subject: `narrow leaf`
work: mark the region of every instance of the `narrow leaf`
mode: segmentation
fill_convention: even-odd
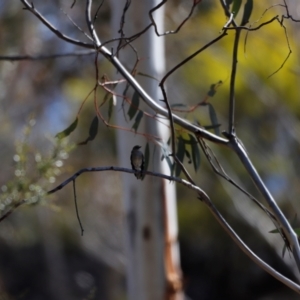
[[[109,123],[113,112],[114,105],[114,101],[112,96],[109,100],[108,115],[108,121]]]
[[[180,107],[187,107],[187,105],[180,103],[174,103],[176,104],[171,104],[171,108]]]
[[[192,162],[191,156],[189,151],[186,149],[185,150],[185,154],[188,159],[188,164],[191,164]]]
[[[216,92],[215,88],[215,84],[212,84],[210,87],[210,89],[207,94],[209,97],[213,97]]]
[[[183,137],[179,137],[178,140],[177,151],[176,155],[178,159],[182,162],[183,162],[185,153],[185,144],[183,139],[181,138]],[[175,176],[178,177],[180,175],[181,171],[181,166],[178,164],[176,164]]]
[[[237,15],[239,11],[241,6],[242,0],[234,0],[233,2],[232,11],[231,11],[233,14],[235,18],[236,16]]]
[[[300,228],[293,228],[294,232],[296,233],[299,238],[300,236]],[[274,230],[269,231],[269,233],[279,233],[279,230],[278,229],[274,229]]]
[[[246,25],[249,21],[249,19],[251,15],[253,8],[253,0],[247,0],[247,1],[244,7],[244,12],[242,20],[241,25],[242,26]]]
[[[286,245],[287,244],[284,244],[282,252],[282,257],[283,259],[287,248]]]
[[[229,8],[232,3],[234,0],[225,0],[227,8]]]
[[[135,121],[132,127],[135,131],[136,133],[139,126],[141,120],[143,116],[143,111],[139,111],[135,119]]]
[[[126,86],[123,92],[123,96],[125,97],[130,86],[129,84],[126,84]]]
[[[147,77],[148,78],[153,79],[159,82],[159,81],[161,81],[156,78],[148,74],[140,72],[136,73],[141,76]]]
[[[224,83],[221,80],[215,84],[211,84],[209,91],[207,92],[207,96],[212,97],[216,94],[217,89]]]
[[[58,137],[56,138],[61,139],[70,135],[76,128],[78,124],[78,117],[76,117],[75,121],[69,126],[64,130],[58,133],[55,137]]]
[[[92,121],[89,128],[89,136],[83,141],[78,143],[78,145],[84,145],[88,143],[90,141],[94,140],[98,132],[98,127],[99,121],[97,116],[95,116]]]
[[[94,139],[96,136],[98,132],[98,128],[99,120],[97,116],[95,116],[92,121],[90,125],[89,132],[89,139],[90,141],[94,140]]]
[[[132,120],[138,110],[139,106],[139,94],[136,92],[134,92],[132,99],[131,104],[127,113],[130,119],[131,120]]]
[[[201,160],[199,146],[198,148],[198,143],[194,136],[190,134],[189,133],[191,146],[192,152],[192,159],[195,172],[197,172],[197,171],[199,168]]]
[[[216,113],[213,107],[210,103],[208,103],[209,109],[209,113],[210,119],[212,123],[212,125],[216,125],[219,124]],[[219,127],[215,127],[217,128],[213,128],[215,129],[215,133],[216,135],[220,135],[220,132]]]
[[[170,169],[170,174],[173,175],[174,168],[173,167],[174,165],[171,160],[169,154],[170,154],[169,149],[168,142],[169,144],[170,139],[170,137],[167,144],[166,144],[162,142],[158,141],[157,142],[161,147],[162,154],[161,159],[162,162],[165,158],[167,162]]]
[[[217,128],[221,126],[221,124],[214,124],[216,125],[211,125],[203,126],[204,128],[208,130]]]

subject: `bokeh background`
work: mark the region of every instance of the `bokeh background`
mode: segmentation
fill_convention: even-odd
[[[0,151],[1,162],[0,185],[0,209],[2,214],[20,199],[28,198],[30,203],[19,207],[6,219],[0,223],[0,299],[100,299],[117,300],[126,299],[124,271],[126,260],[123,249],[123,226],[121,176],[117,173],[86,173],[77,180],[77,198],[80,216],[85,230],[82,237],[76,215],[71,184],[52,196],[42,197],[43,192],[52,188],[83,167],[118,165],[114,130],[101,123],[97,137],[86,145],[74,146],[87,138],[90,124],[95,115],[92,99],[87,100],[81,111],[77,129],[67,138],[58,143],[54,136],[73,122],[82,103],[94,85],[95,71],[93,54],[52,59],[11,61],[3,58],[0,62]],[[256,31],[242,34],[236,88],[236,129],[257,169],[289,220],[298,225],[300,173],[299,164],[300,141],[299,78],[300,70],[299,35],[300,23],[284,20],[284,28],[276,21]],[[178,186],[178,204],[179,238],[185,293],[189,299],[297,299],[297,295],[278,282],[258,267],[240,251],[193,193]],[[214,173],[201,154],[201,166],[197,173],[185,162],[196,181],[208,194],[230,223],[253,250],[275,268],[293,280],[297,274],[293,260],[287,252],[282,260],[283,241],[276,235],[268,232],[275,228],[249,200]],[[212,84],[222,81],[210,103],[215,109],[222,131],[227,127],[229,86],[234,31],[228,36],[210,47],[172,75],[167,82],[169,97],[173,103],[194,105],[204,99]],[[29,55],[33,57],[51,54],[72,52],[81,50],[60,40],[23,7],[20,1],[0,1],[0,56]],[[226,19],[219,1],[204,1],[197,6],[193,15],[178,34],[166,36],[167,70],[219,35]],[[55,26],[68,35],[81,40],[87,40],[83,3],[79,0],[71,10],[72,1],[35,0],[34,4]],[[246,172],[233,153],[210,144],[228,174],[262,201]],[[192,1],[177,0],[166,3],[165,30],[174,29],[189,12]],[[253,27],[278,15],[286,14],[285,9],[271,1],[255,3],[250,20]],[[114,10],[108,1],[102,5],[96,25],[97,30],[103,41],[110,39],[110,20]],[[192,113],[180,114],[192,121],[197,121],[204,125],[211,125],[207,107],[200,107]],[[294,18],[300,20],[300,4],[296,1],[286,1]],[[112,76],[113,70],[107,61],[100,60],[100,75]],[[292,51],[287,61],[282,65],[289,53],[289,46]]]

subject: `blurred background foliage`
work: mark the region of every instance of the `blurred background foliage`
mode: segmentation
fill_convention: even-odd
[[[126,299],[124,272],[125,258],[123,254],[122,213],[120,175],[115,172],[84,174],[77,181],[77,196],[80,216],[85,230],[82,237],[75,212],[72,187],[68,186],[51,196],[43,197],[44,192],[52,188],[83,167],[117,165],[115,146],[115,131],[101,123],[95,140],[79,147],[74,146],[88,137],[89,126],[95,115],[92,97],[88,99],[80,113],[77,129],[66,140],[58,141],[54,136],[73,122],[83,101],[94,86],[95,72],[93,54],[44,60],[0,61],[0,148],[2,171],[0,175],[0,209],[3,214],[12,205],[24,197],[32,197],[30,205],[23,205],[0,224],[0,299]],[[299,91],[299,23],[284,20],[292,53],[283,67],[279,70],[289,52],[284,28],[276,21],[256,31],[242,34],[238,58],[239,62],[236,83],[236,130],[255,165],[281,207],[291,221],[299,211]],[[206,209],[191,191],[178,186],[178,209],[181,255],[185,292],[192,299],[296,299],[297,295],[286,288],[252,263],[227,236]],[[293,261],[287,254],[283,262],[280,257],[283,243],[279,237],[268,233],[274,227],[256,208],[252,203],[213,172],[201,152],[201,166],[197,173],[186,158],[185,162],[196,181],[212,199],[230,223],[254,251],[279,271],[294,279]],[[205,98],[212,84],[222,81],[214,96],[208,99],[216,111],[221,131],[227,129],[229,87],[234,31],[229,31],[227,36],[197,56],[170,76],[167,83],[170,102],[193,106]],[[35,56],[76,51],[80,50],[60,40],[47,29],[17,1],[1,1],[0,6],[0,33],[1,55],[28,55]],[[168,70],[219,35],[226,20],[219,1],[203,1],[196,9],[192,17],[177,34],[166,36],[166,54]],[[85,33],[84,3],[78,0],[71,10],[72,1],[35,0],[34,4],[55,26],[68,35],[81,40],[87,40],[86,36],[71,23],[68,14]],[[228,150],[209,144],[228,174],[261,200],[238,159]],[[192,1],[167,1],[165,24],[167,31],[176,28],[189,12]],[[253,27],[285,12],[281,6],[271,7],[275,1],[255,2],[250,22]],[[114,11],[105,1],[97,19],[96,28],[103,41],[110,37],[110,18]],[[191,113],[177,113],[192,121],[207,125],[211,124],[207,106],[200,106]],[[99,67],[100,76],[112,77],[112,67],[100,58]],[[297,1],[286,1],[294,18],[300,19],[300,6]],[[101,100],[105,93],[99,91],[98,96]],[[108,105],[101,111],[107,115]]]

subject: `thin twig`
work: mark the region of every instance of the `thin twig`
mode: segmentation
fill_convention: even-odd
[[[231,76],[230,81],[230,85],[229,106],[229,117],[228,128],[228,132],[231,136],[235,134],[235,80],[237,71],[238,55],[238,49],[241,31],[238,28],[235,33],[235,37],[233,49],[232,60]]]
[[[12,61],[29,60],[41,60],[57,58],[71,57],[76,56],[76,57],[85,56],[93,54],[95,54],[95,50],[85,50],[81,51],[77,51],[66,53],[60,53],[44,55],[38,55],[34,56],[30,55],[10,55],[8,56],[4,55],[0,56],[0,60]]]
[[[153,26],[154,26],[156,35],[159,36],[163,36],[171,34],[175,34],[178,33],[183,26],[191,17],[193,13],[195,8],[200,2],[201,1],[193,1],[193,3],[190,11],[187,17],[185,18],[184,19],[175,30],[166,31],[166,32],[160,34],[158,31],[158,29],[155,21],[153,17],[153,13],[157,10],[167,2],[167,0],[163,0],[163,1],[149,11],[149,17]]]
[[[279,225],[282,229],[287,239],[293,253],[294,258],[297,265],[299,271],[300,269],[300,251],[298,239],[297,235],[291,226],[274,199],[270,192],[267,188],[253,165],[246,152],[244,148],[236,137],[232,136],[229,137],[231,146],[235,153],[237,154],[248,173],[251,178],[262,195],[267,202],[269,207],[276,219]]]
[[[80,219],[78,207],[77,203],[77,199],[76,188],[75,180],[73,180],[73,190],[74,198],[75,208],[77,219],[79,223],[81,231],[81,236],[83,236],[84,230]]]
[[[47,20],[36,10],[32,2],[30,5],[27,0],[21,0],[21,1],[25,6],[24,10],[28,10],[32,13],[47,27],[57,36],[67,42],[86,48],[92,49],[95,47],[91,44],[76,40],[62,33]]]
[[[177,164],[179,164],[182,170],[190,182],[195,185],[195,184],[192,178],[181,161],[178,158],[176,154],[176,147],[175,142],[176,138],[175,131],[174,123],[171,109],[164,86],[161,82],[159,85],[161,89],[164,99],[164,101],[167,107],[169,114],[169,119],[171,131],[171,138],[172,152],[172,156]]]
[[[140,85],[132,75],[127,70],[117,57],[111,53],[108,49],[101,45],[98,38],[97,44],[98,50],[105,58],[109,60],[112,64],[128,82],[150,108],[152,108],[158,114],[168,117],[168,110],[164,108],[155,101]],[[173,119],[175,123],[187,130],[191,132],[199,134],[203,137],[215,143],[226,146],[228,145],[228,139],[223,138],[214,134],[203,128],[195,125],[186,120],[181,118],[173,113]],[[27,0],[21,0],[25,5],[28,10],[38,17],[38,18],[44,24],[59,37],[66,41],[86,48],[95,49],[95,45],[81,42],[68,37],[60,32],[37,11],[34,6],[29,4]],[[92,25],[89,30],[93,32],[93,26],[91,20],[90,13],[90,9],[86,8],[88,22]],[[224,34],[217,38],[211,43],[207,44],[204,48],[198,50],[199,53],[213,43],[222,38]],[[198,53],[194,53],[188,60],[197,55]],[[176,69],[180,67],[177,65]]]
[[[193,190],[197,193],[199,198],[209,209],[213,215],[220,224],[237,245],[247,256],[268,273],[281,282],[298,293],[300,293],[300,286],[286,277],[279,273],[266,263],[257,256],[241,239],[231,227],[217,209],[206,193],[202,189],[187,181],[183,179],[154,172],[143,171],[148,175],[164,178],[173,181],[177,182]],[[66,180],[61,184],[55,188],[48,192],[49,195],[61,189],[66,186],[70,182],[75,180],[78,176],[85,172],[104,171],[110,170],[113,171],[118,171],[130,173],[135,173],[134,170],[116,167],[110,167],[88,168],[82,169]]]
[[[9,210],[0,217],[0,222],[1,222],[14,212],[14,210],[18,208],[20,206],[27,202],[27,200],[25,199],[23,199],[13,205]]]
[[[162,79],[161,81],[162,85],[170,75],[189,61],[195,57],[206,49],[215,43],[220,40],[227,35],[227,33],[225,29],[222,34],[208,43],[192,54],[186,58],[181,62],[174,67],[169,71],[166,74]]]

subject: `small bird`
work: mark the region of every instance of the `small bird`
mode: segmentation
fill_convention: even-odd
[[[131,160],[132,169],[136,171],[140,171],[133,174],[135,175],[137,179],[139,179],[143,180],[144,176],[143,172],[144,168],[144,156],[143,154],[139,149],[142,147],[137,145],[135,146],[134,146],[131,152],[130,160]]]

